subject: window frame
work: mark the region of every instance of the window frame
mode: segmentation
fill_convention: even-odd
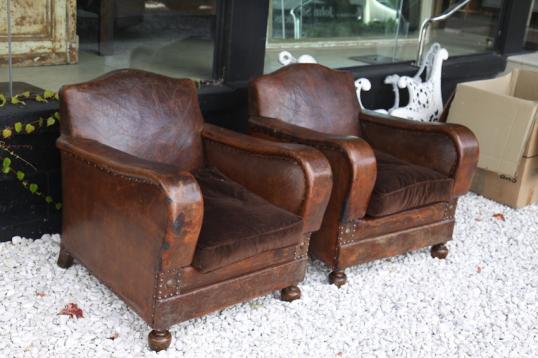
[[[267,30],[270,0],[219,0],[217,11],[217,29],[214,59],[213,76],[215,80],[222,80],[226,84],[236,85],[249,79],[263,74],[267,35]],[[527,24],[519,19],[526,18],[531,10],[532,0],[502,0],[497,31],[493,51],[486,51],[480,54],[497,54],[505,56],[516,53],[524,52],[524,41]],[[402,61],[397,63],[373,65],[347,67],[342,69],[356,71],[374,66],[381,66],[388,69],[411,63],[411,61]],[[453,58],[467,57],[471,60],[475,54],[457,56]]]

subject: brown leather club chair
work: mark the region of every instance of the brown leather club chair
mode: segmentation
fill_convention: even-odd
[[[320,231],[312,235],[310,254],[334,269],[329,276],[330,282],[340,286],[346,282],[345,268],[350,266],[432,245],[431,255],[443,259],[449,254],[445,243],[452,238],[455,210],[458,197],[468,191],[478,156],[478,143],[471,131],[459,125],[423,123],[374,114],[360,113],[352,75],[347,72],[337,71],[315,64],[294,64],[254,80],[249,89],[251,118],[248,123],[251,135],[279,141],[307,144],[323,152],[331,164],[333,175],[333,188],[329,204]]]
[[[290,301],[301,297],[297,285],[304,278],[310,233],[318,229],[330,196],[332,181],[330,165],[320,152],[307,146],[271,142],[247,136],[204,123],[199,107],[196,88],[191,80],[171,78],[136,70],[120,70],[86,83],[66,86],[61,90],[62,134],[57,143],[61,152],[64,201],[63,231],[58,264],[66,269],[76,259],[120,297],[154,329],[149,335],[149,346],[155,350],[167,349],[171,341],[169,326],[282,288],[281,299]]]

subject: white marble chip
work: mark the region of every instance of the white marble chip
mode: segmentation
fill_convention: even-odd
[[[450,252],[446,261],[431,259],[428,249],[347,269],[348,284],[339,289],[327,283],[328,269],[318,262],[309,264],[306,280],[301,285],[303,298],[290,304],[277,300],[277,293],[172,327],[173,341],[169,350],[158,354],[147,350],[148,326],[119,299],[78,264],[65,271],[56,266],[59,243],[59,235],[46,235],[35,241],[18,237],[0,245],[0,357],[303,357],[538,357],[538,205],[515,211],[470,193],[459,201],[454,239],[448,245]],[[56,315],[69,303],[76,303],[83,311],[84,317],[79,319]],[[492,217],[501,212],[505,220]]]

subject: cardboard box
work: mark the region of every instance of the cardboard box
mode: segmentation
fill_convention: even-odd
[[[461,124],[472,130],[477,137],[480,145],[480,154],[477,172],[473,180],[471,190],[479,194],[504,204],[517,208],[538,202],[538,72],[517,69],[506,75],[495,79],[463,83],[458,85],[455,98],[451,106],[447,122]]]

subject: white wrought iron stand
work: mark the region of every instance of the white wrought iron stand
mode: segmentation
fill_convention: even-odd
[[[389,114],[393,116],[412,120],[433,122],[438,121],[442,114],[443,108],[443,103],[441,89],[441,74],[443,62],[448,58],[448,52],[437,43],[433,44],[425,57],[423,54],[427,31],[430,25],[435,22],[441,21],[446,19],[470,2],[470,0],[462,0],[448,8],[445,12],[438,16],[426,19],[422,24],[418,41],[417,59],[414,65],[420,68],[414,77],[405,76],[400,76],[396,74],[386,77],[384,83],[392,85],[395,98],[393,107],[388,110],[380,109],[374,111]],[[371,84],[369,80],[365,78],[360,78],[355,83],[357,95],[360,106],[364,109],[361,98],[361,92],[371,90]],[[408,89],[409,95],[409,104],[403,107],[400,107],[399,89]],[[421,78],[425,72],[425,80]],[[399,18],[401,15],[401,6],[400,9]]]

